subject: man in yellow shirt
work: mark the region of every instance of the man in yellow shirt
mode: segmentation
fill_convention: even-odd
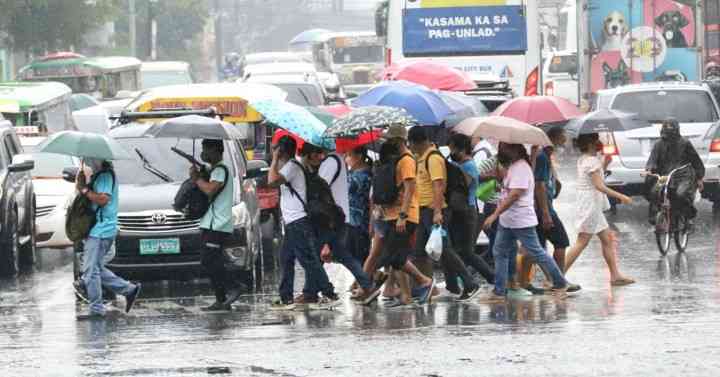
[[[417,188],[420,211],[420,219],[416,233],[415,263],[423,274],[432,276],[432,262],[424,249],[435,224],[441,226],[447,231],[447,226],[450,222],[450,216],[445,199],[447,180],[446,160],[430,141],[427,130],[421,126],[416,126],[409,131],[408,138],[409,145],[418,160],[417,169]],[[465,265],[449,244],[449,239],[445,239],[441,262],[445,271],[446,285],[449,291],[460,295],[459,301],[467,301],[474,297],[479,291],[479,287],[470,274]],[[457,276],[461,279],[464,288],[462,293],[457,283]]]

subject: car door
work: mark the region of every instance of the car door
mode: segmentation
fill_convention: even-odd
[[[245,203],[250,214],[254,218],[258,213],[258,206],[255,181],[252,179],[246,179],[244,178],[247,172],[247,156],[242,145],[239,141],[235,142],[236,153],[233,154],[237,168],[239,187],[241,188],[240,199]]]
[[[25,183],[27,174],[25,173],[8,173],[7,182],[7,188],[8,190],[7,197],[12,198],[14,197],[18,212],[19,225],[24,224],[23,219],[25,219],[27,206],[26,189]],[[15,156],[21,153],[21,147],[12,133],[8,132],[3,137],[3,147],[7,152],[11,164]]]

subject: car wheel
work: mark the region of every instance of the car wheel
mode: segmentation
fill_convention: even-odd
[[[5,230],[0,237],[0,243],[2,246],[0,249],[0,275],[8,277],[16,275],[19,270],[19,250],[17,228],[17,210],[12,210],[9,215],[8,222],[5,227]]]
[[[21,268],[30,269],[36,262],[36,256],[37,252],[36,247],[36,221],[35,204],[33,203],[28,222],[27,231],[30,238],[26,243],[19,248],[19,264]]]

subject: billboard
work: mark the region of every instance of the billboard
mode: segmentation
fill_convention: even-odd
[[[520,5],[502,5],[508,3],[517,3],[500,0],[458,0],[441,2],[436,0],[417,0],[408,2],[403,14],[403,51],[406,56],[435,55],[459,55],[488,54],[500,52],[521,54],[527,50],[527,30],[524,7]]]
[[[595,52],[591,62],[591,92],[626,84],[653,81],[664,81],[673,79],[700,80],[698,69],[700,56],[697,49],[695,1],[689,0],[589,0],[591,45]]]

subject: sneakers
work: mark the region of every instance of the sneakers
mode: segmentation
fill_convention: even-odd
[[[295,303],[291,301],[292,302],[284,302],[280,299],[277,299],[271,303],[270,310],[273,311],[291,311],[295,309],[296,307]]]
[[[141,284],[139,283],[134,283],[136,286],[134,291],[126,296],[126,302],[125,313],[129,313],[133,306],[136,300],[140,293],[141,289]]]
[[[225,305],[229,306],[233,303],[238,300],[242,293],[242,290],[239,288],[231,288],[227,294],[227,299],[222,303]]]
[[[206,307],[202,307],[200,310],[204,312],[214,312],[227,311],[231,311],[232,309],[230,304],[226,304],[223,302],[216,301],[211,305]]]
[[[533,293],[526,289],[520,288],[508,288],[507,293],[508,298],[522,299],[525,298],[532,297]]]
[[[81,279],[77,279],[79,280],[76,280],[72,283],[75,294],[77,299],[87,304],[89,304],[90,303],[87,292],[86,287],[84,283]]]
[[[332,310],[341,304],[340,298],[336,295],[326,297],[325,295],[314,303],[309,304],[308,307],[311,310]]]
[[[459,302],[466,302],[471,300],[476,296],[477,296],[480,291],[480,287],[478,286],[473,287],[475,288],[469,289],[465,289],[462,294],[457,300]]]
[[[571,283],[568,282],[566,291],[568,292],[566,293],[572,293],[580,291],[582,289],[580,285]]]

